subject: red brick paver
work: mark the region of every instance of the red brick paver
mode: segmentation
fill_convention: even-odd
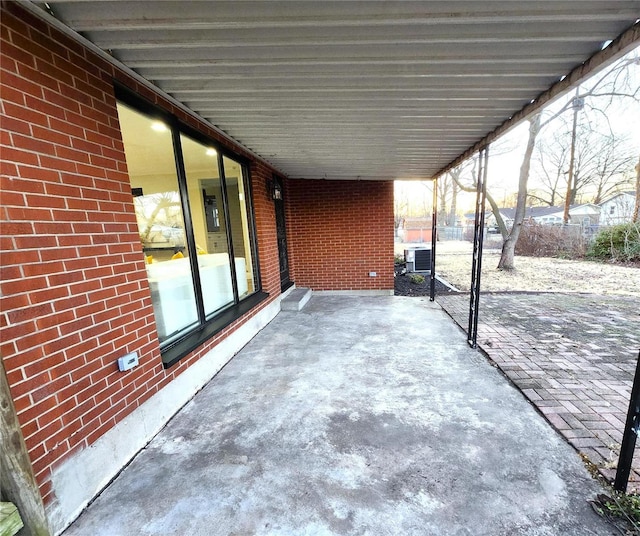
[[[560,433],[581,453],[597,466],[602,474],[610,480],[614,478],[640,343],[640,307],[637,299],[629,297],[547,293],[487,293],[481,295],[478,334],[478,344]],[[469,310],[469,298],[467,294],[440,296],[436,299],[453,319],[466,330]],[[629,491],[640,489],[640,455],[638,445],[629,484]]]

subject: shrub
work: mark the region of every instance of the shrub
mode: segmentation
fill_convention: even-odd
[[[409,274],[409,278],[412,283],[417,284],[422,284],[426,281],[425,277],[419,274],[414,273],[410,275]]]
[[[590,257],[615,261],[620,262],[629,262],[640,261],[640,223],[636,222],[614,226],[601,230],[595,238],[590,248],[588,253]]]
[[[578,226],[561,227],[534,223],[527,223],[522,227],[515,250],[516,255],[540,257],[583,258],[586,252],[586,242],[582,232],[582,228]]]

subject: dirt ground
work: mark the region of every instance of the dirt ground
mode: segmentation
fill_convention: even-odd
[[[640,297],[640,268],[595,262],[517,256],[515,262],[516,270],[511,272],[501,271],[496,269],[499,260],[500,250],[496,248],[484,248],[481,287],[483,291],[575,292],[608,295],[623,295]],[[470,286],[472,257],[472,243],[465,241],[442,241],[437,243],[436,256],[436,273],[461,291],[468,291]],[[402,254],[405,248],[415,247],[420,244],[407,244],[395,243],[395,254]]]

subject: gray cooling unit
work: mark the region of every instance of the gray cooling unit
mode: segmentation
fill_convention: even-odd
[[[414,248],[412,249],[408,249],[404,251],[407,272],[429,272],[431,268],[431,248]]]

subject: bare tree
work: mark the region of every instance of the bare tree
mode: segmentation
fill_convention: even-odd
[[[421,197],[422,203],[421,207],[421,211],[415,216],[426,218],[430,218],[432,209],[433,201],[433,181],[421,181],[421,185],[425,188],[426,194]]]
[[[539,112],[532,117],[529,121],[529,126],[527,142],[519,175],[517,200],[513,223],[505,238],[505,233],[503,233],[503,245],[500,259],[497,268],[501,270],[511,270],[515,269],[515,249],[522,225],[524,221],[528,191],[528,183],[533,152],[536,142],[537,137],[541,130],[552,121],[558,117],[572,105],[573,100],[567,103],[559,110],[543,122],[542,117],[543,112]]]
[[[584,106],[584,98],[580,98],[579,93],[579,87],[576,88],[575,97],[571,100],[571,105],[573,109],[573,115],[571,135],[571,140],[569,154],[569,168],[567,174],[567,182],[564,206],[563,221],[565,225],[568,223],[570,210],[571,200],[572,195],[575,195],[575,158],[575,151],[577,128],[578,113]]]
[[[143,231],[140,234],[141,241],[144,243],[149,241],[154,225],[162,225],[172,227],[179,227],[183,226],[179,200],[175,191],[152,194],[137,198],[137,202],[135,208],[138,221],[144,225]],[[162,211],[164,214],[164,219],[159,218]]]
[[[629,178],[634,162],[634,157],[627,139],[616,138],[613,134],[600,135],[600,150],[596,152],[595,157],[590,161],[591,167],[589,174],[585,173],[585,183],[593,188],[594,192],[593,203],[600,204],[605,198],[629,184]]]
[[[475,155],[459,166],[449,171],[448,174],[460,190],[467,192],[477,192],[477,165],[478,155]],[[498,204],[488,190],[486,197],[489,203],[495,218],[499,230],[502,236],[504,241],[509,234],[509,230],[506,225],[499,210]]]
[[[398,236],[398,232],[407,216],[408,216],[409,202],[406,193],[402,191],[396,187],[394,190],[394,227],[396,236]]]
[[[448,225],[455,226],[457,221],[457,200],[459,188],[458,184],[453,180],[452,189],[452,193],[449,212],[448,219]]]
[[[531,118],[529,122],[529,131],[527,143],[522,163],[520,168],[517,201],[513,224],[507,236],[504,240],[500,259],[498,265],[498,269],[510,270],[514,268],[515,249],[520,233],[523,222],[526,209],[527,189],[532,154],[535,146],[536,138],[542,126],[541,119],[541,112]]]
[[[567,177],[567,189],[565,199],[564,223],[567,224],[569,220],[569,206],[575,199],[578,190],[574,165],[574,157],[577,139],[576,132],[579,111],[584,108],[596,115],[601,115],[609,127],[609,131],[613,133],[609,124],[608,109],[616,100],[627,98],[637,102],[640,95],[640,86],[630,74],[630,67],[634,65],[640,65],[640,57],[638,49],[625,57],[593,82],[589,82],[586,89],[576,88],[576,95],[569,103],[573,109],[573,124],[570,151],[569,171]]]
[[[438,197],[438,201],[439,205],[438,210],[438,226],[447,225],[449,222],[449,215],[447,211],[447,206],[450,202],[451,194],[453,190],[453,181],[448,173],[446,174],[437,181]]]
[[[515,248],[524,218],[526,207],[528,180],[532,156],[538,134],[543,128],[570,108],[576,109],[576,101],[584,102],[588,98],[605,97],[609,98],[609,105],[616,98],[629,98],[637,101],[640,94],[640,89],[631,78],[629,71],[630,66],[639,64],[640,58],[637,50],[624,59],[618,62],[610,69],[589,82],[585,87],[577,87],[575,97],[570,99],[552,115],[543,121],[541,119],[542,112],[538,112],[530,121],[528,141],[520,170],[517,202],[513,226],[504,242],[501,257],[498,265],[499,269],[510,270],[514,269]],[[572,188],[573,168],[568,175],[568,186],[569,194]],[[605,108],[592,108],[606,117]]]
[[[627,184],[629,180],[628,175],[633,166],[634,157],[628,139],[616,136],[614,132],[601,132],[593,129],[594,124],[584,124],[579,127],[575,144],[572,186],[569,199],[569,204],[574,204],[578,198],[583,197],[596,204],[601,203],[603,199]],[[560,190],[565,182],[565,178],[572,141],[568,131],[556,130],[552,135],[544,138],[536,145],[535,154],[532,164],[532,178],[541,184],[541,188],[531,191],[528,196],[549,206],[556,206],[562,196]]]
[[[561,199],[561,189],[565,179],[564,175],[568,165],[569,151],[566,143],[564,143],[565,133],[556,131],[549,137],[543,139],[536,145],[532,165],[532,179],[542,186],[528,193],[533,202],[538,201],[544,205],[555,206]]]

